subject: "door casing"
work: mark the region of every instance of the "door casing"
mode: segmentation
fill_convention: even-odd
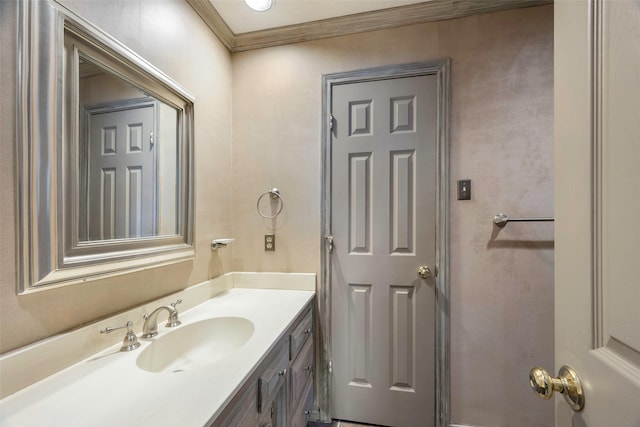
[[[318,307],[319,344],[316,383],[316,405],[320,410],[314,418],[327,423],[332,419],[331,392],[332,360],[331,355],[331,278],[330,245],[325,237],[331,235],[331,128],[333,120],[330,112],[332,88],[336,85],[379,80],[427,75],[436,75],[438,81],[437,98],[436,197],[436,264],[437,274],[435,282],[436,304],[435,335],[436,339],[435,372],[435,411],[437,427],[448,427],[450,420],[449,291],[448,281],[449,273],[449,112],[450,87],[450,59],[445,59],[371,68],[323,75],[322,84],[322,159],[321,224],[321,272],[317,295]]]

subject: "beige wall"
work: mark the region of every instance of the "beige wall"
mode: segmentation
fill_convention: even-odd
[[[452,58],[451,182],[464,178],[473,179],[473,201],[451,201],[451,314],[452,422],[488,426],[548,426],[553,424],[553,404],[539,400],[528,390],[527,373],[532,364],[553,367],[553,230],[550,224],[513,224],[496,234],[490,220],[499,210],[511,215],[552,215],[552,69],[553,9],[551,5],[240,53],[231,57],[183,1],[153,2],[138,0],[95,2],[65,0],[69,5],[134,49],[196,96],[196,260],[83,285],[16,297],[15,292],[15,152],[15,57],[3,54],[13,49],[11,2],[1,2],[2,41],[0,123],[0,225],[0,353],[155,298],[230,270],[320,272],[321,128],[321,74],[446,57]],[[287,205],[276,222],[261,219],[254,208],[259,195],[272,187],[279,187]],[[235,244],[213,255],[207,246],[212,237],[237,237]],[[276,230],[277,251],[269,254],[262,251],[263,235]]]
[[[210,252],[209,243],[213,237],[226,237],[232,234],[231,151],[231,88],[232,72],[230,55],[186,2],[180,0],[170,1],[120,0],[105,2],[67,0],[63,3],[114,36],[171,77],[196,97],[195,107],[196,179],[196,260],[161,268],[28,295],[16,296],[16,263],[15,174],[16,66],[14,54],[15,40],[13,35],[15,2],[2,0],[2,43],[0,115],[1,119],[0,168],[0,237],[0,352],[4,352],[173,292],[231,270],[231,251]]]
[[[320,271],[321,149],[322,103],[321,74],[448,57],[452,59],[451,146],[451,182],[466,178],[472,179],[473,197],[471,201],[451,200],[451,328],[452,422],[486,426],[548,426],[553,424],[553,405],[536,398],[528,387],[528,370],[535,364],[553,367],[553,226],[549,224],[513,224],[496,234],[491,221],[495,214],[502,211],[513,216],[553,215],[552,101],[553,81],[553,6],[544,6],[419,25],[234,54],[233,59],[233,210],[236,223],[233,268],[246,271]],[[259,195],[271,187],[279,187],[285,200],[285,213],[274,223],[259,217],[254,206]],[[262,248],[263,234],[276,230],[277,252],[265,253]]]

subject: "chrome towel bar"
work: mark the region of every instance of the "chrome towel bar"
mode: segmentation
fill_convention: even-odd
[[[501,228],[505,226],[510,222],[553,222],[555,218],[549,217],[545,217],[523,218],[510,218],[506,215],[502,213],[498,213],[500,214],[495,215],[493,220],[494,224]]]

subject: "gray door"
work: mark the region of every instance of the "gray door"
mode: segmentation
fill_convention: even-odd
[[[638,275],[640,228],[640,123],[638,117],[640,103],[640,2],[603,0],[591,2],[560,1],[554,4],[555,123],[555,165],[556,175],[555,186],[555,367],[545,367],[554,378],[565,363],[575,369],[581,380],[584,392],[584,410],[574,413],[557,391],[549,404],[555,407],[556,427],[640,426],[640,282]]]
[[[333,418],[391,426],[434,426],[435,398],[434,374],[435,348],[435,296],[433,272],[436,259],[436,211],[437,79],[436,74],[335,85],[331,97],[331,107],[334,118],[331,145],[332,212],[331,219],[334,249],[331,255],[332,318]],[[429,266],[432,276],[422,279],[417,273],[419,266]]]
[[[154,182],[155,166],[155,157],[153,135],[155,113],[153,105],[122,110],[89,114],[88,124],[89,128],[88,214],[87,219],[88,224],[89,240],[97,240],[151,236],[155,233],[156,198]]]

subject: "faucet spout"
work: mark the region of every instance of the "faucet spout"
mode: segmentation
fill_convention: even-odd
[[[143,325],[142,333],[141,338],[151,338],[158,334],[157,327],[157,318],[159,313],[163,310],[167,310],[169,314],[168,323],[172,323],[173,327],[179,325],[180,323],[177,319],[178,311],[175,306],[169,305],[164,305],[166,306],[161,306],[152,311],[151,314],[144,316],[145,321]]]

